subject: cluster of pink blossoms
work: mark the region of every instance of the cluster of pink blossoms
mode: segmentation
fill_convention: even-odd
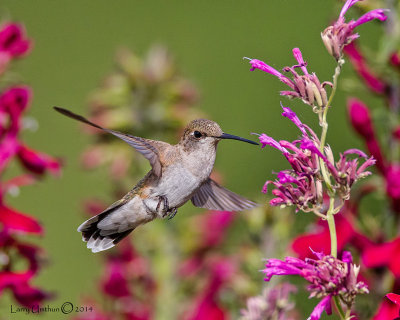
[[[372,173],[365,170],[376,162],[372,157],[368,158],[362,151],[355,149],[351,149],[346,151],[340,155],[339,161],[335,164],[332,151],[329,147],[324,147],[324,154],[320,150],[320,141],[317,136],[311,128],[301,122],[295,113],[289,108],[283,107],[283,116],[289,118],[300,130],[302,134],[302,138],[291,142],[283,140],[278,142],[265,134],[260,135],[259,140],[263,147],[270,145],[281,151],[288,161],[292,168],[291,170],[283,170],[277,174],[278,179],[274,181],[267,181],[262,192],[267,193],[267,188],[269,184],[273,184],[276,188],[271,192],[278,197],[271,200],[270,204],[274,206],[296,206],[296,210],[301,210],[305,212],[311,212],[321,213],[323,210],[323,179],[320,170],[320,165],[319,158],[323,161],[334,180],[332,187],[340,199],[347,200],[353,183],[362,178],[367,176]],[[362,165],[358,166],[358,159],[350,160],[346,158],[350,154],[355,154],[366,159]]]
[[[47,172],[58,174],[60,170],[60,162],[52,157],[32,149],[21,140],[20,135],[23,128],[23,116],[32,98],[32,90],[26,86],[17,85],[0,90],[0,172],[3,176],[12,160],[17,160],[26,172],[7,181],[0,181],[0,292],[3,293],[6,289],[10,289],[17,302],[24,306],[32,307],[39,304],[51,295],[32,285],[32,281],[40,268],[39,262],[42,249],[19,239],[19,235],[32,234],[39,235],[43,233],[43,228],[35,218],[12,208],[6,204],[6,195],[25,185],[33,184],[38,177],[43,175]],[[26,54],[31,49],[31,40],[26,38],[23,26],[15,23],[8,23],[0,26],[0,75],[5,72],[7,68],[13,60]],[[17,270],[16,265],[20,263],[24,260],[27,264],[26,270]]]
[[[356,181],[371,174],[366,169],[375,163],[374,155],[369,157],[362,151],[353,148],[340,154],[339,159],[335,164],[332,150],[325,143],[327,125],[326,115],[337,85],[336,81],[344,62],[343,57],[343,48],[359,37],[354,31],[356,27],[373,19],[386,20],[385,10],[381,9],[372,10],[355,21],[345,22],[344,16],[348,9],[360,0],[347,0],[340,13],[338,20],[321,33],[322,39],[330,55],[334,57],[338,63],[332,83],[326,81],[321,83],[315,73],[310,73],[299,49],[293,49],[293,54],[298,64],[291,67],[285,67],[282,71],[291,73],[292,77],[286,76],[262,61],[250,58],[251,70],[259,69],[275,76],[286,85],[290,87],[291,91],[281,91],[281,95],[291,98],[299,98],[306,104],[312,106],[314,112],[318,113],[323,132],[320,140],[311,128],[301,122],[295,113],[288,108],[283,107],[283,116],[288,118],[301,130],[301,137],[293,142],[277,141],[265,134],[258,136],[263,147],[269,145],[279,150],[289,162],[291,169],[278,172],[276,181],[267,181],[263,189],[266,194],[268,185],[272,184],[275,188],[271,193],[276,197],[269,203],[274,206],[295,206],[297,211],[313,212],[326,219],[328,210],[324,198],[330,196],[329,214],[337,214],[350,197],[351,188]],[[310,320],[319,320],[324,310],[330,315],[332,298],[337,299],[339,313],[342,304],[350,313],[356,296],[363,293],[368,293],[367,284],[357,281],[359,270],[352,262],[352,255],[348,252],[342,251],[342,259],[322,253],[314,253],[317,259],[307,258],[308,254],[303,254],[302,259],[288,257],[283,261],[275,259],[268,259],[264,273],[268,282],[273,275],[299,275],[309,282],[310,297],[317,297],[321,299],[311,314]],[[337,249],[342,250],[346,243],[350,241],[367,249],[371,241],[353,228],[346,218],[340,218],[338,224],[338,245],[335,245],[335,255]],[[332,242],[336,243],[336,230],[332,240],[332,229],[324,226],[323,234],[295,239],[294,250],[304,251],[308,247],[318,246],[327,253]],[[358,159],[349,159],[351,153],[365,160],[360,164]],[[327,85],[332,88],[330,98],[326,89]],[[346,230],[347,234],[341,234],[341,229]],[[303,74],[296,72],[299,67]],[[365,131],[372,131],[360,126]],[[370,81],[373,86],[377,82]]]

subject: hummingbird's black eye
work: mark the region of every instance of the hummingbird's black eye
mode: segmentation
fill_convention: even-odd
[[[202,133],[198,131],[194,131],[193,134],[195,138],[201,138],[202,137]]]

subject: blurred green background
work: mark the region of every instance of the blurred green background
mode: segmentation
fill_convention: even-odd
[[[53,306],[68,300],[78,305],[83,294],[90,294],[97,290],[95,281],[101,272],[99,261],[101,253],[93,254],[87,250],[75,228],[84,220],[81,204],[84,199],[95,196],[110,204],[113,200],[106,172],[81,170],[78,157],[91,140],[88,136],[82,135],[78,125],[54,112],[51,107],[57,104],[85,115],[88,96],[112,69],[116,49],[122,46],[129,48],[142,55],[154,44],[164,44],[172,52],[182,73],[198,86],[201,98],[198,107],[227,132],[249,138],[249,132],[264,132],[278,139],[295,139],[299,133],[288,120],[281,117],[280,101],[294,109],[302,120],[317,130],[316,117],[307,106],[297,101],[289,101],[279,96],[279,91],[287,88],[272,76],[259,72],[249,72],[249,63],[242,56],[261,59],[278,69],[295,63],[291,51],[293,47],[300,47],[311,71],[316,71],[321,81],[331,80],[335,61],[326,53],[319,34],[338,14],[341,3],[331,0],[176,1],[88,0],[55,1],[51,0],[3,0],[0,5],[1,17],[24,22],[29,37],[34,39],[34,49],[29,56],[16,64],[16,71],[23,76],[21,80],[34,88],[34,99],[29,114],[38,120],[40,127],[36,133],[26,132],[24,138],[30,146],[66,160],[61,179],[46,178],[34,187],[24,187],[19,197],[8,200],[18,209],[39,218],[46,230],[44,237],[36,241],[47,250],[48,260],[35,283],[57,294],[56,299],[48,303]],[[260,192],[265,180],[272,177],[272,172],[286,167],[286,162],[279,153],[271,148],[261,149],[228,141],[219,145],[216,167],[223,174],[226,186],[238,193],[265,203],[266,199]],[[348,148],[363,147],[350,130],[346,117],[345,101],[346,94],[341,86],[329,116],[328,142],[337,153]],[[362,43],[374,47],[379,28],[371,24],[360,28],[360,32],[367,34]],[[3,298],[0,304],[0,314],[2,318],[28,319],[24,314],[9,314],[10,301]],[[181,208],[174,220],[183,219],[194,210],[190,203]],[[354,76],[349,65],[345,65],[343,76],[348,82]],[[134,235],[133,240],[152,226],[148,225]],[[54,319],[54,314],[42,314],[42,319]],[[374,103],[361,88],[355,90]],[[260,273],[260,289],[263,283]]]

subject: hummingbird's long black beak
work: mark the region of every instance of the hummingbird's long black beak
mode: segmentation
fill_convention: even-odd
[[[220,136],[216,138],[223,139],[232,139],[241,141],[256,145],[260,145],[258,143],[251,140],[250,140],[237,136],[226,133],[224,133]]]

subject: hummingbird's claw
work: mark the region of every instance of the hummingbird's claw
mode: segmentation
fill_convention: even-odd
[[[161,212],[162,217],[165,217],[170,212],[168,198],[164,196],[159,196],[159,201],[156,208],[156,211],[158,212],[162,211]],[[163,204],[163,208],[161,209],[160,210],[161,204],[161,203]]]
[[[178,210],[176,209],[178,208],[172,208],[168,213],[168,220],[171,220],[176,214]]]

